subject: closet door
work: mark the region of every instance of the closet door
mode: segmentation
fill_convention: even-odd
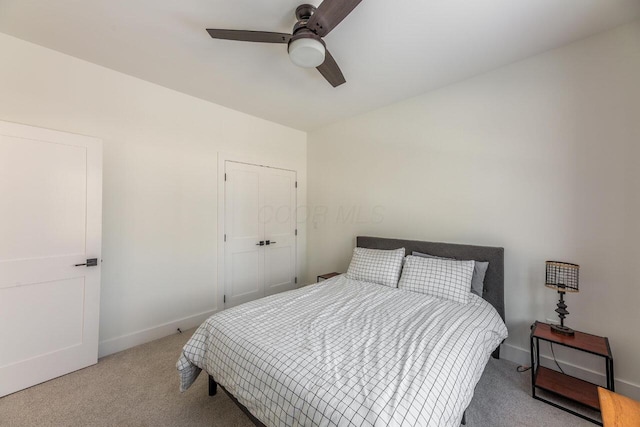
[[[262,209],[264,218],[265,240],[269,244],[264,247],[265,261],[265,294],[269,295],[295,288],[296,254],[296,181],[295,172],[291,171],[269,168],[265,168],[262,174],[264,204]]]
[[[261,188],[261,176],[262,168],[257,166],[233,162],[226,162],[225,169],[225,246],[224,265],[225,307],[230,307],[259,298],[264,297],[264,251],[259,242],[264,242],[264,222],[260,217],[260,210],[263,203],[263,198]]]
[[[225,292],[224,303],[227,308],[282,291],[293,289],[296,283],[296,173],[292,171],[229,161],[225,161],[225,203],[224,286]]]

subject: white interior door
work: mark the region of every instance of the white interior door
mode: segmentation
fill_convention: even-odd
[[[229,307],[253,300],[264,296],[264,258],[262,248],[258,243],[264,240],[264,224],[260,217],[260,208],[263,202],[260,189],[261,183],[261,168],[256,166],[233,162],[226,162],[225,167],[225,275],[225,306]]]
[[[0,123],[0,397],[97,362],[100,283],[102,167],[102,144],[98,139],[9,123]],[[89,257],[97,259],[97,266],[74,266],[86,262]]]
[[[296,177],[293,171],[227,161],[225,165],[225,219],[224,274],[225,304],[227,308],[271,294],[295,288],[296,278]]]
[[[265,168],[262,175],[263,190],[264,198],[263,211],[265,235],[265,241],[270,243],[264,247],[265,264],[265,294],[268,295],[292,289],[295,285],[296,267],[296,194],[295,190],[296,180],[295,172],[281,169]]]

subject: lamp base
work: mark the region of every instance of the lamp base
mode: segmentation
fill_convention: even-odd
[[[574,336],[575,333],[573,329],[567,327],[562,325],[551,325],[550,327],[552,332],[568,336]]]

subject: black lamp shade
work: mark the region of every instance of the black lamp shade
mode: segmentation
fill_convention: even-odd
[[[554,261],[546,261],[546,275],[545,286],[561,292],[579,292],[579,265],[569,263]]]

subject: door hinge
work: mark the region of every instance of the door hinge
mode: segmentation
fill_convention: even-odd
[[[298,183],[299,182],[295,181],[295,188],[298,188]]]
[[[225,172],[224,176],[224,180],[227,181],[227,175]]]
[[[295,230],[295,236],[299,235],[298,234],[298,230],[296,228]]]
[[[226,242],[227,241],[227,237],[225,233],[224,235],[224,241]]]
[[[226,295],[224,295],[223,298],[223,303],[226,303]]]
[[[294,283],[297,284],[298,280],[298,279],[299,278],[295,277]]]

